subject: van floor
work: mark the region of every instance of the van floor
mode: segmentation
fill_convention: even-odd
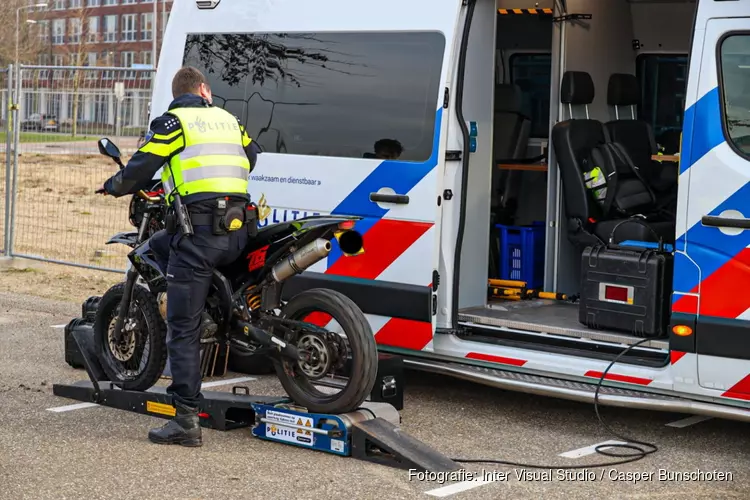
[[[492,301],[485,307],[466,308],[459,311],[459,323],[466,324],[510,328],[517,331],[574,338],[597,342],[631,345],[643,339],[626,333],[589,328],[578,321],[579,308],[577,304],[552,300],[533,299],[533,300],[514,301],[500,300]],[[668,342],[666,338],[653,340],[640,345],[662,349],[668,349]]]

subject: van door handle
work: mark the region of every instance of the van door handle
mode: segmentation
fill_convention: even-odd
[[[369,197],[370,201],[375,202],[379,202],[399,204],[409,204],[409,196],[405,195],[376,193],[370,193]]]
[[[709,227],[722,227],[729,228],[750,229],[750,219],[744,218],[739,219],[737,218],[730,218],[704,215],[701,219],[702,225]]]

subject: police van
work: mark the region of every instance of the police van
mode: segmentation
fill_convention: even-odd
[[[250,195],[271,207],[263,226],[319,214],[347,214],[361,217],[354,228],[364,234],[365,252],[351,259],[337,251],[290,282],[289,293],[312,287],[335,288],[352,298],[368,316],[380,350],[404,356],[407,367],[460,377],[495,387],[591,402],[599,383],[601,404],[688,412],[750,421],[750,208],[750,0],[381,0],[373,3],[344,0],[199,0],[174,3],[156,76],[152,114],[160,114],[171,101],[171,78],[182,65],[196,66],[210,78],[215,103],[238,116],[264,151],[250,179]]]

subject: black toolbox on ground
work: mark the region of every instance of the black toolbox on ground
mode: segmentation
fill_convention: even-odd
[[[583,252],[581,266],[581,284],[579,314],[579,321],[590,328],[603,329],[629,333],[639,337],[666,337],[669,322],[673,271],[673,255],[659,248],[626,245],[600,245],[587,247]]]

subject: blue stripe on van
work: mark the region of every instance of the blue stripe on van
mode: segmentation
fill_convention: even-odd
[[[391,160],[382,161],[331,213],[335,214],[382,218],[389,210],[381,208],[375,203],[369,200],[369,195],[383,188],[391,188],[398,194],[406,194],[412,189],[429,173],[435,168],[438,162],[438,151],[442,114],[442,107],[436,113],[433,141],[433,148],[431,156],[427,161],[420,163]]]
[[[723,233],[716,228],[706,227],[699,222],[677,241],[677,249],[684,248],[684,242],[687,241],[687,253],[691,259],[700,270],[700,279],[704,280],[714,272],[734,258],[750,244],[750,231],[744,231],[740,234],[731,236]],[[746,184],[706,215],[718,216],[725,210],[737,210],[745,214],[750,213],[750,182]],[[674,279],[674,290],[682,292],[689,292],[699,284],[698,273],[680,268],[675,268]],[[690,263],[690,268],[694,270],[694,265]]]
[[[369,200],[369,195],[385,187],[393,189],[396,194],[406,194],[410,191],[437,166],[442,114],[442,108],[438,108],[436,115],[433,139],[433,147],[431,156],[427,161],[420,163],[395,160],[386,160],[379,164],[331,213],[341,215],[353,215],[365,218],[357,223],[355,229],[363,235],[390,211]],[[332,250],[327,259],[327,266],[331,267],[341,256],[341,252],[334,240]]]
[[[697,102],[686,110],[684,119],[680,165],[680,174],[684,173],[702,157],[725,140],[722,127],[719,87],[713,89],[700,98]]]

